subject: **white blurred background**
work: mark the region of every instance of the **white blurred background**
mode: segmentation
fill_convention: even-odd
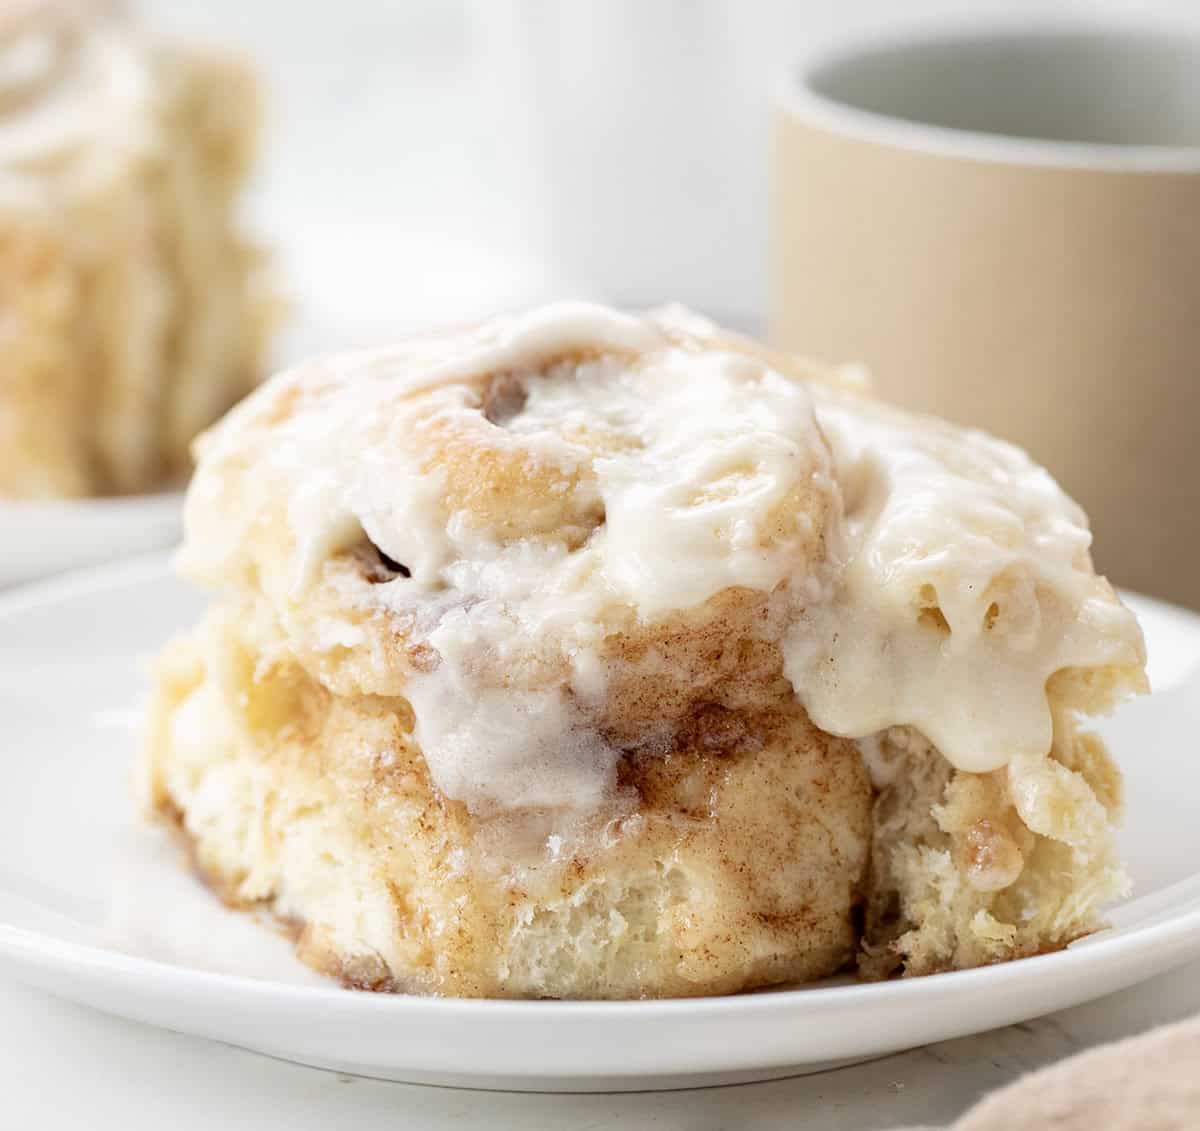
[[[752,330],[761,325],[765,303],[767,127],[770,92],[790,62],[838,37],[946,22],[1098,19],[1200,28],[1200,5],[1189,0],[1063,0],[1038,4],[1001,0],[843,0],[839,4],[755,0],[342,0],[323,4],[283,0],[141,0],[148,21],[165,32],[240,46],[257,59],[268,84],[269,108],[264,158],[252,212],[256,227],[278,245],[301,322],[287,350],[323,349],[393,335],[415,325],[460,320],[556,295],[597,297],[635,306],[675,299]]]

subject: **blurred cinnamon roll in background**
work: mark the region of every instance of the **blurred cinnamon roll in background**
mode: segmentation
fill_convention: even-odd
[[[186,474],[190,439],[254,386],[276,307],[263,282],[264,253],[239,231],[235,208],[254,154],[259,123],[259,88],[245,62],[216,52],[160,43],[130,20],[122,5],[101,0],[15,0],[0,9],[0,420],[0,497],[28,499],[142,492]]]

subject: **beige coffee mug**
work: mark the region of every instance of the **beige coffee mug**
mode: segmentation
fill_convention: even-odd
[[[1200,607],[1200,42],[1161,33],[1061,28],[1052,30],[961,32],[846,47],[796,69],[776,101],[773,142],[773,335],[780,345],[809,355],[866,362],[882,396],[987,429],[1027,447],[1085,507],[1092,517],[1097,565],[1118,583]]]

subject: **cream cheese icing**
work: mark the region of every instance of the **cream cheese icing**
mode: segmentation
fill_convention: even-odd
[[[786,671],[815,724],[832,733],[858,738],[894,725],[914,725],[958,768],[980,773],[998,768],[1018,754],[1043,754],[1050,748],[1052,723],[1045,687],[1048,677],[1065,668],[1143,663],[1141,634],[1132,615],[1093,572],[1089,554],[1090,536],[1084,512],[1020,449],[986,435],[831,389],[818,392],[818,418],[832,450],[842,497],[841,521],[830,549],[835,588],[832,599],[804,608],[785,639]]]
[[[671,351],[636,372],[565,371],[532,383],[524,406],[507,427],[535,439],[575,420],[581,426],[602,422],[636,443],[593,461],[606,522],[583,553],[595,556],[603,580],[648,618],[697,605],[732,585],[770,591],[787,579],[800,583],[809,570],[815,532],[808,513],[791,513],[797,527],[785,536],[770,528],[768,517],[797,493],[808,493],[815,479],[827,491],[829,470],[814,414],[811,394],[804,386],[770,371],[756,359],[730,354],[697,357]]]
[[[695,316],[665,313],[636,317],[585,304],[562,304],[445,339],[321,362],[277,379],[237,410],[206,440],[187,506],[183,566],[206,581],[243,567],[257,522],[272,498],[283,497],[293,546],[290,608],[301,607],[330,557],[368,538],[409,575],[370,591],[371,603],[426,625],[422,639],[438,658],[408,681],[418,740],[439,789],[474,806],[589,807],[612,795],[620,750],[605,738],[600,721],[613,672],[602,648],[621,612],[646,626],[682,614],[731,589],[769,594],[775,612],[760,629],[782,651],[785,674],[814,723],[832,733],[864,740],[893,725],[916,726],[960,769],[986,771],[1051,746],[1051,713],[1045,681],[1060,668],[1141,664],[1143,643],[1135,620],[1091,569],[1086,518],[1050,477],[1017,449],[976,432],[894,410],[837,385],[778,371],[768,359],[707,335]],[[514,450],[578,511],[598,516],[582,541],[555,526],[516,537],[501,533],[455,495],[421,453],[428,429],[473,429],[480,455]],[[500,373],[520,391],[481,424],[480,382]]]

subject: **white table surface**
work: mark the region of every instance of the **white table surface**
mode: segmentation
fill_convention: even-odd
[[[830,1073],[753,1085],[679,1092],[612,1095],[542,1095],[467,1091],[385,1083],[297,1066],[225,1046],[123,1021],[5,982],[0,982],[0,1129],[48,1131],[130,1129],[159,1126],[176,1131],[292,1131],[343,1126],[359,1131],[421,1129],[518,1128],[527,1131],[653,1127],[656,1131],[785,1128],[812,1131],[866,1131],[951,1120],[984,1092],[1076,1051],[1200,1011],[1200,962],[1094,1003],[984,1035],[947,1042]]]

